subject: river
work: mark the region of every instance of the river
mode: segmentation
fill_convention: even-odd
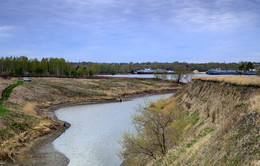
[[[143,97],[134,98],[134,99],[120,103],[118,102],[98,104],[84,105],[74,106],[58,109],[60,110],[55,111],[56,116],[61,120],[69,122],[72,125],[69,129],[53,142],[55,149],[67,156],[70,160],[69,166],[117,166],[121,164],[121,159],[117,155],[117,153],[121,148],[118,142],[122,137],[123,131],[129,131],[134,132],[134,128],[131,122],[131,116],[139,105],[144,105],[148,101],[154,101],[164,97],[168,97],[172,94],[167,94],[163,95],[154,95]]]
[[[198,74],[188,74],[183,76],[181,80],[182,81],[180,82],[187,83],[191,81],[192,77],[203,76],[213,77],[226,76],[233,76],[242,77],[240,76],[247,77],[253,77],[257,75],[209,75],[204,73],[200,73]],[[98,76],[115,77],[122,77],[139,78],[155,78],[155,75],[153,74],[119,74],[117,75],[98,75]],[[170,74],[165,74],[163,79],[172,80],[176,80],[176,75]],[[158,76],[163,76],[161,75],[160,75]]]

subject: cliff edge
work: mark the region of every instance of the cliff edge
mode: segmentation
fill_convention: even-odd
[[[260,101],[260,83],[259,78],[247,77],[221,77],[217,78],[211,77],[201,77],[199,78],[194,78],[192,82],[186,85],[182,90],[175,94],[175,100],[180,103],[184,110],[189,112],[189,116],[195,117],[196,123],[189,127],[188,131],[185,135],[184,139],[168,151],[167,155],[163,158],[150,163],[147,165],[256,165],[260,165]]]

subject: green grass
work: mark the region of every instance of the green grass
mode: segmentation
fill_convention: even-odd
[[[247,105],[244,103],[239,103],[241,104],[237,104],[236,107],[243,107]]]
[[[11,111],[4,108],[0,107],[0,116],[3,115],[5,115],[7,113],[11,112]]]
[[[191,114],[190,118],[189,116],[189,120],[193,125],[196,124],[199,120],[199,113],[197,109],[193,114]]]
[[[11,123],[10,127],[12,130],[16,130],[16,129],[20,131],[26,131],[27,129],[28,128],[29,128],[28,124],[24,122],[22,123],[15,122]]]
[[[237,166],[238,164],[238,158],[236,157],[234,157],[230,160],[229,165],[233,166]]]
[[[2,98],[0,100],[0,107],[2,105],[4,101],[7,101],[11,94],[14,88],[18,86],[23,84],[25,82],[21,81],[17,81],[17,83],[9,86],[4,90],[2,94]]]
[[[210,133],[214,131],[214,129],[210,128],[206,128],[208,129],[204,129],[202,133],[201,133],[192,140],[187,144],[186,145],[187,148],[189,148],[193,145],[200,139],[203,137],[204,137]]]
[[[201,122],[201,124],[200,122],[198,126],[203,126],[204,125],[204,121]]]

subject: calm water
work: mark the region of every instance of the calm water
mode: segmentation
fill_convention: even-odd
[[[64,154],[70,159],[70,166],[117,166],[122,162],[116,154],[120,149],[120,145],[118,144],[118,140],[120,140],[124,131],[134,131],[134,127],[131,123],[131,116],[135,111],[139,104],[144,105],[146,101],[154,101],[163,97],[168,97],[172,94],[167,94],[165,95],[156,95],[136,98],[130,101],[126,101],[121,103],[111,103],[87,105],[76,106],[64,108],[59,109],[55,112],[58,118],[65,121],[69,122],[71,126],[68,130],[53,142],[55,149]]]
[[[118,75],[100,75],[100,76],[117,77],[122,77],[139,78],[155,78],[154,74],[128,74],[122,75],[124,74],[120,74]],[[185,76],[181,79],[181,83],[182,82],[186,83],[191,81],[192,77],[201,76],[208,76],[212,77],[225,76],[235,76],[240,77],[240,76],[240,75],[215,75],[201,74],[201,73],[199,74],[190,74]],[[165,75],[167,80],[175,80],[175,77],[172,75]],[[245,77],[255,77],[255,75],[250,75],[252,76],[246,75],[241,75],[241,76],[242,76]]]

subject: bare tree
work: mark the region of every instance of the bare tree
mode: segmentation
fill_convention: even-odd
[[[191,82],[193,75],[193,73],[191,72],[187,72],[184,76],[183,78],[185,82],[189,83],[190,82]]]
[[[177,118],[181,116],[181,111],[180,107],[175,104],[171,104],[167,103],[167,100],[160,100],[155,103],[149,106],[143,107],[140,106],[137,110],[137,114],[132,117],[132,121],[135,126],[137,134],[125,133],[123,137],[123,141],[121,141],[121,145],[123,149],[119,154],[120,157],[131,162],[133,157],[139,159],[141,158],[144,162],[149,159],[157,159],[166,155],[169,147],[174,144],[174,140],[179,136],[181,132],[178,132],[176,127],[173,124]]]
[[[187,71],[186,68],[181,65],[177,65],[179,66],[176,66],[174,70],[174,74],[172,76],[174,80],[178,83],[182,80],[185,75],[186,73],[187,75]]]

